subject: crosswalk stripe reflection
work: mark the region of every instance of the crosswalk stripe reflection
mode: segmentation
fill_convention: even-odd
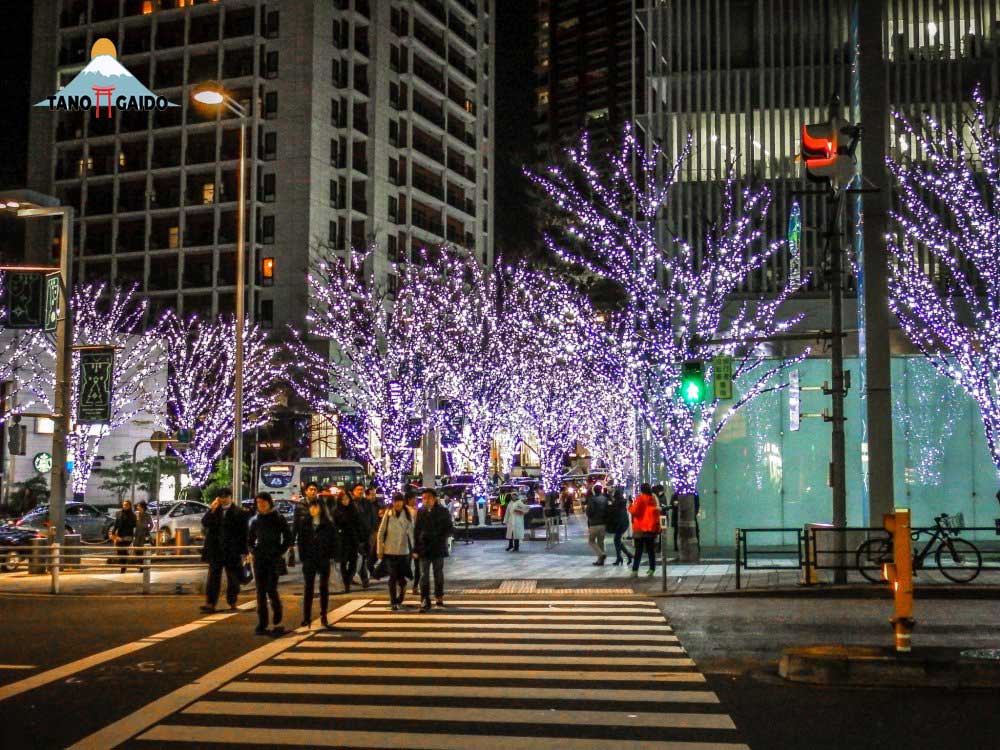
[[[294,675],[305,676],[408,677],[452,679],[477,679],[544,680],[654,682],[706,682],[702,673],[691,671],[669,671],[665,670],[645,672],[602,671],[502,669],[473,669],[374,667],[357,667],[264,665],[251,670],[250,675]]]
[[[466,650],[470,651],[537,652],[579,651],[590,652],[592,645],[560,642],[554,643],[486,643],[462,642],[423,642],[395,644],[390,640],[379,644],[380,653],[387,653],[386,649],[394,649],[404,654],[410,654],[424,650],[431,652]],[[296,650],[317,649],[344,649],[373,648],[377,645],[369,640],[360,643],[354,640],[312,638],[298,646]],[[606,652],[625,652],[634,653],[639,650],[645,653],[685,653],[683,647],[675,645],[643,644],[640,648],[634,645],[612,644],[601,644],[600,649]],[[452,638],[452,634],[443,634],[442,637]]]
[[[496,654],[491,653],[480,656],[465,654],[424,654],[376,651],[358,651],[343,653],[335,653],[298,650],[278,655],[275,661],[357,661],[431,663],[469,663],[488,662],[492,664],[506,664],[571,665],[583,663],[590,665],[613,666],[661,666],[665,667],[694,666],[694,662],[690,658],[637,657],[567,656]]]

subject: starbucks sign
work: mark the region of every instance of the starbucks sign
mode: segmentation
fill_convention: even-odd
[[[33,466],[36,472],[40,474],[46,474],[50,472],[52,468],[52,455],[46,452],[40,452],[33,457]]]

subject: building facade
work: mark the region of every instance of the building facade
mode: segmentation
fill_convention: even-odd
[[[180,106],[159,112],[121,112],[99,119],[91,112],[32,111],[28,187],[55,195],[77,208],[75,239],[78,279],[138,285],[151,302],[151,317],[170,307],[184,315],[232,313],[234,306],[239,120],[228,112],[208,112],[190,100],[193,88],[207,81],[219,81],[249,113],[247,174],[248,308],[258,321],[279,331],[304,324],[307,271],[324,247],[377,246],[369,271],[392,290],[396,264],[408,263],[419,249],[448,243],[469,248],[483,263],[492,264],[493,15],[489,0],[334,0],[322,3],[244,0],[41,0],[35,4],[32,102],[48,97],[88,63],[92,44],[103,36],[115,42],[119,60],[141,83]],[[265,259],[270,259],[273,277],[262,275]]]

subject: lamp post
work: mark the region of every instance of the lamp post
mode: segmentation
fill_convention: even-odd
[[[223,106],[239,118],[240,130],[239,147],[237,227],[235,313],[234,430],[232,456],[232,489],[234,501],[241,502],[243,429],[243,371],[244,349],[243,339],[245,316],[244,306],[246,269],[245,254],[245,177],[246,155],[246,126],[249,115],[248,111],[231,97],[218,82],[209,82],[196,87],[192,92],[192,99],[199,104],[215,108]]]
[[[67,440],[70,430],[72,366],[72,325],[69,299],[72,289],[72,224],[74,216],[73,206],[62,206],[57,198],[26,190],[0,193],[0,208],[21,218],[61,217],[60,272],[60,295],[55,349],[56,355],[52,450],[52,466],[50,480],[49,520],[56,542],[61,545],[65,535],[65,506],[68,481],[67,462]]]

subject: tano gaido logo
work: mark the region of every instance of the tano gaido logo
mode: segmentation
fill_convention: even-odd
[[[61,90],[34,105],[38,107],[46,107],[53,111],[85,111],[94,108],[96,117],[101,117],[102,106],[108,117],[112,117],[112,109],[139,111],[161,110],[178,106],[157,95],[142,84],[118,61],[116,47],[110,39],[100,38],[92,46],[90,63]]]

